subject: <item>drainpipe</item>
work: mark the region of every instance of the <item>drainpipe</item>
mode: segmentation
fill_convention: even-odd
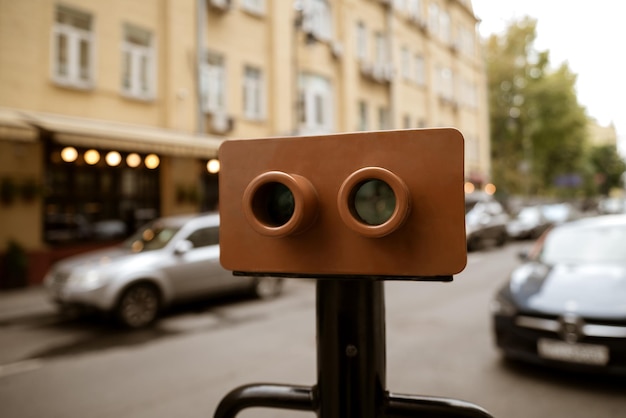
[[[198,134],[203,134],[206,132],[205,127],[205,122],[202,99],[202,71],[203,63],[206,51],[205,44],[205,24],[207,17],[206,0],[196,0],[196,88],[197,110],[196,130]]]
[[[394,57],[394,43],[393,24],[394,20],[393,5],[390,1],[386,6],[387,34],[388,56],[389,61],[391,64],[394,71],[393,76],[389,82],[389,129],[396,129],[396,73]]]

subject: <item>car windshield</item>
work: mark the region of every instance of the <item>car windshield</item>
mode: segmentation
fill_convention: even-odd
[[[560,222],[567,220],[570,211],[570,207],[566,205],[562,204],[556,204],[550,205],[545,206],[543,212],[545,217],[553,221]]]
[[[160,249],[165,247],[180,229],[180,225],[168,225],[158,221],[155,221],[140,229],[123,243],[124,247],[129,249],[133,252],[142,252]]]
[[[538,258],[543,262],[552,265],[559,263],[576,263],[581,262],[585,263],[598,262],[626,262],[626,226],[597,226],[595,227],[567,228],[555,230],[547,237]]]
[[[526,207],[521,210],[518,214],[517,218],[521,221],[532,222],[536,222],[540,219],[540,214],[538,208],[534,207]]]

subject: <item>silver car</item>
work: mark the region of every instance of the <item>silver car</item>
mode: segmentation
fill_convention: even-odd
[[[219,214],[168,217],[158,219],[145,226],[119,246],[87,253],[61,260],[50,269],[44,282],[52,299],[62,307],[72,306],[96,308],[101,311],[112,313],[125,326],[135,328],[147,326],[154,321],[163,308],[176,302],[236,290],[249,291],[261,298],[271,298],[281,293],[283,283],[281,278],[236,276],[221,267],[219,260]]]

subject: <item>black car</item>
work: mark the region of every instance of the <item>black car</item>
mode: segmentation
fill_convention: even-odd
[[[526,206],[520,209],[518,213],[507,223],[507,234],[513,239],[536,239],[554,224],[554,222],[544,215],[543,206],[539,205],[535,205],[533,206]]]
[[[467,250],[472,251],[484,248],[490,245],[502,246],[508,241],[507,224],[509,221],[509,216],[502,205],[493,196],[483,192],[474,192],[465,195],[465,216],[466,230]]]
[[[498,292],[492,304],[492,319],[496,345],[507,358],[586,371],[595,371],[620,374],[626,373],[626,215],[607,215],[574,221],[560,225],[549,231],[524,258],[525,262],[512,272],[509,280]]]

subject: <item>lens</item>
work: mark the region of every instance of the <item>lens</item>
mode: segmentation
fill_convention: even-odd
[[[259,218],[266,224],[273,227],[278,227],[284,225],[290,220],[294,213],[295,209],[295,201],[294,196],[290,189],[282,183],[274,182],[270,182],[260,187],[256,194],[254,204],[255,208],[255,212]]]
[[[393,215],[396,205],[396,197],[391,187],[383,181],[378,179],[368,179],[358,185],[355,189],[353,200],[353,209],[359,220],[368,225],[380,225],[388,221]]]

